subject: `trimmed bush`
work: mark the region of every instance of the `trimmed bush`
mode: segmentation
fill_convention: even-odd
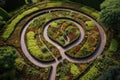
[[[10,69],[14,69],[15,65],[14,67],[15,60],[17,56],[17,52],[14,48],[10,47],[6,46],[8,47],[0,47],[0,73],[2,73],[12,70]]]
[[[88,72],[78,80],[94,80],[94,79],[97,75],[99,72],[99,70],[94,66],[92,66]]]
[[[98,18],[99,17],[99,13],[97,12],[92,12],[91,15],[92,16],[95,18]]]
[[[46,61],[53,60],[53,59],[50,53],[47,49],[46,46],[41,45],[41,47],[38,46],[37,41],[35,38],[35,33],[33,31],[29,31],[27,34],[27,45],[28,49],[30,52],[35,58],[39,60]]]
[[[41,52],[37,44],[36,45],[37,41],[34,39],[35,33],[31,31],[27,33],[27,41],[28,49],[34,57],[38,58],[39,56],[40,58],[40,54]]]
[[[109,51],[116,52],[118,47],[118,42],[114,39],[112,39],[109,49]]]
[[[92,29],[96,26],[94,22],[92,21],[87,21],[85,22],[86,28],[87,30],[91,30]]]
[[[71,68],[70,71],[74,77],[78,76],[80,73],[79,69],[75,64],[71,64]]]
[[[91,13],[92,12],[88,7],[84,6],[80,8],[82,9],[81,10],[87,13]]]
[[[25,62],[21,59],[23,58],[17,58],[15,61],[15,65],[17,69],[17,70],[22,71],[24,66],[25,66]]]

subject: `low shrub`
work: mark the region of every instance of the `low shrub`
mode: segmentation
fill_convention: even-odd
[[[39,47],[36,43],[36,40],[34,39],[35,33],[31,31],[27,33],[27,43],[28,49],[34,57],[38,58],[39,56],[40,58],[40,52],[41,54]]]
[[[99,17],[99,13],[97,12],[92,12],[91,15],[92,16],[97,19]]]
[[[88,72],[78,80],[94,80],[94,79],[97,75],[99,72],[99,70],[94,66],[92,66]]]
[[[72,64],[71,67],[70,71],[74,77],[78,76],[80,73],[79,68],[74,64]]]
[[[109,49],[109,51],[116,52],[118,47],[118,42],[114,39],[112,39]]]
[[[88,14],[92,12],[88,7],[84,6],[80,8],[80,9],[86,13],[88,13]]]
[[[24,66],[25,66],[25,62],[20,58],[17,58],[15,61],[15,65],[17,69],[17,70],[22,71]]]
[[[94,22],[92,21],[87,21],[85,22],[86,28],[87,30],[91,30],[92,29],[96,26]]]

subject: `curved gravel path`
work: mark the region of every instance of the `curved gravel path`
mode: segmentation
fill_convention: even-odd
[[[40,12],[41,13],[45,12],[49,12],[57,10],[62,10],[69,11],[81,14],[85,16],[91,20],[94,21],[97,26],[98,29],[100,33],[100,43],[98,48],[93,55],[90,56],[90,57],[78,60],[77,59],[69,58],[69,57],[65,55],[65,51],[68,50],[73,47],[77,45],[83,40],[85,32],[84,34],[84,31],[80,25],[73,21],[74,25],[75,23],[79,29],[81,33],[81,36],[78,41],[73,44],[70,46],[66,48],[63,48],[59,45],[50,39],[49,38],[47,34],[47,31],[49,24],[45,27],[43,34],[46,40],[58,48],[62,57],[62,59],[60,61],[56,60],[55,62],[51,63],[43,63],[38,61],[30,55],[30,54],[26,46],[25,40],[25,36],[24,36],[26,31],[29,26],[33,21],[34,19],[29,22],[28,23],[24,28],[21,35],[21,46],[22,50],[27,58],[34,64],[40,67],[45,67],[52,66],[52,70],[50,78],[50,80],[55,80],[55,77],[57,65],[65,59],[66,59],[71,62],[78,63],[84,63],[89,62],[95,59],[96,59],[96,57],[100,55],[104,49],[106,42],[106,35],[102,27],[92,18],[82,13],[81,12],[66,8],[54,8],[52,9],[48,9],[47,11],[47,9]]]

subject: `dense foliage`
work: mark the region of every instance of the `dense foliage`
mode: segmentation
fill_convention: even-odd
[[[0,47],[0,75],[1,73],[0,78],[2,80],[8,80],[9,79],[10,80],[15,80],[13,78],[11,79],[11,77],[13,77],[15,67],[14,62],[15,64],[15,60],[17,56],[16,53],[17,53],[16,50],[10,47]]]
[[[101,10],[99,20],[105,24],[106,25],[114,28],[115,30],[116,28],[119,29],[120,27],[120,22],[119,24],[120,20],[120,8],[119,10],[120,4],[119,5],[120,1],[120,0],[105,0],[101,5]]]
[[[106,72],[107,73],[105,73],[98,78],[97,80],[120,80],[120,67],[118,66],[112,66],[108,68]]]
[[[10,47],[0,47],[0,73],[10,70],[13,68],[14,68],[14,62],[16,58],[16,51]]]

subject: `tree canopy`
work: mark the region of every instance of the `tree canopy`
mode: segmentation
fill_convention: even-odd
[[[110,66],[106,72],[96,79],[97,80],[120,80],[120,66]]]
[[[120,3],[119,5],[120,1],[120,0],[106,0],[101,4],[101,8],[99,20],[100,21],[106,25],[115,29],[119,29],[120,27],[120,22],[119,24],[120,20],[120,8],[119,10],[120,6]]]
[[[15,65],[14,67],[15,60],[17,56],[16,54],[16,50],[11,48],[12,47],[0,47],[0,73],[4,73],[13,69],[14,69]]]

